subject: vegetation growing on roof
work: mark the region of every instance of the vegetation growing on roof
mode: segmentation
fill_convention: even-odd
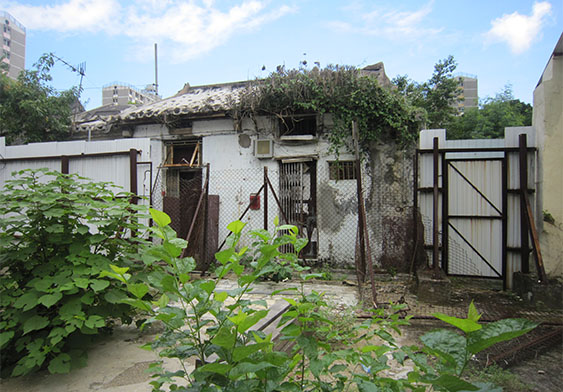
[[[359,127],[360,141],[364,146],[369,142],[394,140],[401,144],[409,144],[416,140],[425,112],[408,103],[405,98],[392,89],[382,87],[375,77],[363,74],[356,67],[332,65],[322,69],[316,67],[310,70],[303,68],[289,70],[281,66],[266,78],[251,85],[241,94],[239,103],[234,105],[232,111],[233,118],[238,122],[247,117],[255,120],[257,115],[271,115],[283,119],[290,115],[309,113],[332,114],[334,125],[327,135],[335,151],[345,148],[351,134],[352,121],[357,121]]]

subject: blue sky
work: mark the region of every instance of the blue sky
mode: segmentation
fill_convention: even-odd
[[[52,52],[72,65],[86,62],[83,99],[89,109],[101,105],[101,87],[114,81],[126,82],[139,88],[154,82],[154,43],[158,43],[158,70],[159,92],[165,97],[173,95],[187,83],[193,86],[265,77],[282,64],[290,68],[298,67],[300,61],[306,60],[309,65],[345,64],[361,67],[383,61],[389,78],[407,74],[411,79],[421,82],[430,78],[435,62],[452,54],[458,63],[457,71],[479,76],[479,98],[493,96],[510,83],[516,98],[532,104],[533,91],[563,29],[563,0],[532,1],[516,0],[343,1],[317,0],[237,0],[225,1],[203,0],[94,0],[22,1],[0,0],[0,10],[5,10],[27,27],[26,68],[30,67],[43,53]],[[53,70],[53,85],[59,90],[79,84],[79,76],[59,62]]]

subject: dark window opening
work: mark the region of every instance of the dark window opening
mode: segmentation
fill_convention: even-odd
[[[193,142],[187,142],[179,144],[172,144],[167,146],[166,153],[167,154],[165,166],[176,166],[199,167],[201,166],[201,144],[198,140]]]
[[[292,116],[284,117],[279,121],[280,125],[280,137],[295,136],[317,136],[317,119],[316,115],[303,115],[301,116]]]
[[[333,161],[329,163],[329,180],[352,180],[356,179],[355,161]]]

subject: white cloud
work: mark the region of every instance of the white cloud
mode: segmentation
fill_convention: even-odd
[[[67,2],[55,5],[36,6],[15,4],[13,3],[3,6],[10,13],[28,29],[41,30],[53,30],[59,32],[94,31],[110,31],[120,11],[120,4],[115,0],[69,0]]]
[[[225,43],[236,34],[255,29],[284,16],[295,10],[285,5],[270,8],[267,0],[243,0],[235,4],[231,1],[226,9],[215,4],[214,0],[131,0],[119,2],[118,0],[67,0],[57,5],[33,6],[10,3],[2,6],[19,20],[29,29],[70,33],[99,32],[128,36],[138,46],[145,46],[143,51],[133,50],[143,57],[145,50],[151,50],[153,42],[158,42],[171,49],[169,55],[178,62],[184,61],[211,50]]]
[[[496,19],[491,22],[492,27],[485,35],[486,43],[495,42],[506,42],[513,53],[518,54],[522,53],[529,49],[532,43],[540,36],[542,27],[546,20],[546,17],[551,14],[552,5],[548,2],[536,2],[533,6],[531,15],[529,16],[520,14],[516,12],[508,14]]]
[[[369,35],[377,35],[384,36],[389,39],[419,39],[437,34],[443,29],[439,28],[428,28],[423,25],[427,16],[432,12],[434,2],[431,0],[420,8],[412,11],[379,8],[368,10],[359,3],[355,3],[353,7],[346,8],[346,10],[352,12],[354,20],[353,22],[335,21],[331,22],[330,26],[336,30],[344,32],[354,32]]]

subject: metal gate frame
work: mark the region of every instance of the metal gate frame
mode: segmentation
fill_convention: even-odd
[[[507,225],[507,172],[506,153],[503,157],[497,158],[452,158],[448,159],[444,153],[442,174],[443,200],[442,204],[443,208],[442,231],[442,266],[445,272],[451,276],[477,277],[482,278],[501,279],[505,279],[506,273]],[[471,243],[450,221],[450,219],[459,219],[482,220],[498,219],[502,220],[501,227],[501,272],[497,271],[491,264]],[[449,192],[449,166],[488,203],[499,215],[453,215],[450,213]],[[466,161],[476,162],[501,161],[501,204],[500,209],[465,175],[452,163],[455,162],[468,162]],[[479,275],[457,274],[449,273],[449,228],[453,229],[457,234],[469,247],[498,277],[488,277]]]
[[[432,210],[432,235],[431,244],[424,244],[425,250],[432,250],[432,262],[428,265],[437,272],[441,268],[447,272],[448,256],[448,203],[446,191],[448,185],[447,170],[448,161],[463,160],[453,158],[447,159],[447,154],[466,153],[473,153],[472,160],[483,159],[489,160],[493,156],[483,157],[481,153],[492,153],[495,158],[502,161],[502,202],[501,215],[497,218],[502,219],[502,274],[503,289],[508,289],[508,264],[509,254],[520,254],[520,264],[519,269],[524,273],[529,273],[529,256],[532,250],[534,253],[539,281],[546,282],[545,273],[537,234],[528,196],[535,189],[529,188],[527,176],[529,160],[537,152],[537,147],[527,147],[527,134],[519,134],[517,147],[499,146],[473,147],[453,147],[439,148],[439,138],[434,136],[432,148],[417,148],[414,159],[414,185],[413,196],[415,208],[419,208],[419,193],[433,193]],[[508,195],[519,197],[520,201],[519,207],[520,215],[519,235],[520,239],[519,244],[508,246],[508,230],[507,223],[509,211]],[[423,187],[419,185],[419,161],[424,154],[433,156],[431,165],[433,176],[432,187]],[[446,195],[442,200],[441,211],[439,211],[439,194]],[[515,169],[519,178],[519,184],[512,179]],[[442,187],[439,179],[442,172],[447,174],[442,176]],[[441,214],[443,218],[441,228],[439,222]],[[442,243],[440,243],[440,229],[442,233]],[[509,185],[509,172],[512,173]],[[512,264],[511,269],[516,267]]]

